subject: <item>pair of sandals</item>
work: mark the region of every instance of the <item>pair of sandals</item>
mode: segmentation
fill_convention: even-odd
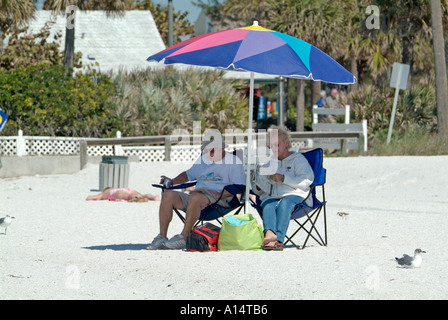
[[[265,245],[262,245],[262,249],[266,251],[282,251],[284,248],[284,244],[278,241],[272,241]],[[273,246],[272,244],[273,242]]]

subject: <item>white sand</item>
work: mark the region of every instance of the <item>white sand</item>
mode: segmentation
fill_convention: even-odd
[[[143,249],[158,232],[158,202],[142,203],[124,203],[103,201],[89,202],[84,200],[98,185],[98,165],[91,165],[77,174],[0,179],[0,217],[10,214],[16,217],[5,236],[0,228],[0,299],[448,299],[448,289],[448,160],[448,156],[432,157],[384,157],[326,158],[323,165],[328,169],[326,188],[328,231],[328,247],[321,247],[310,241],[308,247],[303,250],[288,247],[282,252],[255,252],[233,251],[210,253],[191,253],[179,251],[148,251]],[[141,192],[158,192],[150,184],[157,182],[160,174],[174,176],[188,166],[171,163],[134,164],[130,168],[130,186]],[[399,269],[393,257],[406,253],[411,254],[417,246],[426,251],[421,269]],[[175,216],[170,231],[171,235],[180,232],[182,222]],[[339,216],[338,212],[350,213],[345,219]]]

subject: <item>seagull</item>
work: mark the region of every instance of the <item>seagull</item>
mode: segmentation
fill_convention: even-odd
[[[399,265],[405,268],[419,268],[422,262],[422,258],[421,253],[425,253],[427,252],[420,250],[422,249],[417,248],[414,252],[414,257],[410,257],[409,255],[405,254],[400,258],[395,257],[395,258]]]
[[[12,219],[16,218],[14,217],[12,217],[8,215],[5,216],[7,217],[0,218],[0,226],[5,228],[5,230],[4,234],[6,235],[6,231],[8,226],[12,223]]]

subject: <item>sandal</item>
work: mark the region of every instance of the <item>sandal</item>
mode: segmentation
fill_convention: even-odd
[[[284,248],[285,247],[284,244],[278,241],[277,241],[274,246],[272,250],[278,251],[282,251]]]
[[[276,244],[276,242],[274,241],[270,242],[269,241],[266,245],[262,245],[262,249],[266,251],[270,251],[275,250]]]

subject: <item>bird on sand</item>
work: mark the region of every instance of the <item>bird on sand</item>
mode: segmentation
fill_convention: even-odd
[[[8,226],[12,223],[12,219],[16,218],[14,217],[12,217],[8,215],[5,216],[7,217],[4,217],[0,218],[0,226],[5,228],[4,234],[6,235],[6,231]]]
[[[405,268],[418,268],[420,267],[422,262],[422,258],[421,254],[426,252],[418,248],[414,250],[414,256],[412,257],[406,254],[402,255],[404,256],[400,258],[395,257],[395,259],[398,263],[401,266]]]

